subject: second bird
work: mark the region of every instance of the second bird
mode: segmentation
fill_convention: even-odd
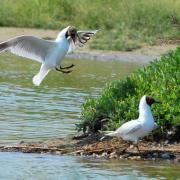
[[[151,110],[151,105],[154,103],[160,103],[160,102],[149,96],[145,96],[145,94],[141,99],[139,105],[139,115],[138,119],[129,121],[123,124],[121,127],[114,131],[108,133],[108,134],[101,138],[101,140],[104,139],[105,136],[114,136],[120,138],[121,138],[126,141],[130,141],[135,143],[139,152],[139,149],[137,145],[139,139],[144,137],[148,135],[153,129],[157,128],[157,124],[154,121],[154,119]],[[128,145],[127,147],[130,145],[128,144],[126,145]]]

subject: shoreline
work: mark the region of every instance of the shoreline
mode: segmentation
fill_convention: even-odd
[[[65,139],[60,138],[58,139],[51,139],[44,141],[26,142],[22,141],[18,144],[14,145],[0,145],[0,151],[5,152],[13,152],[36,153],[44,153],[60,155],[73,155],[86,157],[101,158],[111,159],[112,158],[120,159],[143,160],[157,160],[162,159],[171,160],[176,162],[180,162],[180,142],[170,143],[165,141],[159,142],[140,141],[141,154],[138,153],[136,148],[132,146],[125,152],[122,150],[126,147],[126,143],[115,138],[110,140],[100,141],[101,135],[99,134],[93,134],[90,136],[80,136],[69,139],[65,138]],[[148,63],[153,60],[160,58],[161,54],[166,54],[170,51],[175,49],[179,45],[175,44],[161,44],[163,45],[151,46],[145,46],[139,49],[127,52],[115,51],[110,51],[94,50],[88,49],[88,46],[76,49],[75,53],[67,55],[68,58],[82,59],[95,60],[100,60],[105,61],[110,60],[132,62],[136,62],[144,64]],[[55,38],[58,32],[53,30],[32,29],[24,28],[8,28],[4,27],[0,29],[0,42],[19,35],[26,34],[30,34],[42,37],[43,38]]]
[[[138,49],[136,49],[132,51],[117,51],[97,50],[91,49],[88,47],[88,43],[83,47],[77,47],[77,48],[73,54],[70,54],[65,57],[78,59],[99,60],[114,60],[118,61],[135,62],[141,63],[145,64],[155,59],[159,59],[161,55],[166,54],[170,51],[171,51],[177,48],[178,44],[177,42],[173,44],[171,43],[162,43],[159,45],[148,46],[146,45]],[[57,30],[38,29],[28,28],[5,27],[4,27],[0,27],[0,42],[2,42],[13,37],[23,35],[33,35],[38,36],[42,38],[49,39],[55,39],[59,31]],[[93,41],[93,37],[92,39],[89,41]]]
[[[140,154],[137,150],[132,144],[125,152],[124,149],[127,144],[122,140],[116,138],[100,141],[101,136],[98,132],[97,134],[88,135],[84,136],[84,135],[71,138],[65,138],[51,139],[43,141],[26,142],[22,141],[18,144],[14,145],[0,145],[0,152],[11,152],[34,153],[46,154],[59,155],[67,155],[84,157],[88,158],[107,159],[119,159],[144,161],[145,160],[151,161],[160,160],[169,160],[176,163],[180,163],[180,142],[170,143],[166,141],[156,142],[145,141],[145,140],[140,141],[138,145],[140,150]]]

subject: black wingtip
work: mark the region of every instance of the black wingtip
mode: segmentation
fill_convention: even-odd
[[[8,48],[8,43],[6,42],[2,42],[4,43],[0,43],[0,52],[4,51],[5,50]]]

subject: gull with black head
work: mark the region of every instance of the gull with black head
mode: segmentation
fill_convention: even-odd
[[[153,129],[157,128],[157,124],[154,121],[154,119],[151,110],[151,105],[155,103],[160,103],[160,102],[149,96],[144,95],[141,99],[139,105],[139,115],[138,119],[129,121],[125,123],[120,127],[117,130],[110,132],[101,138],[102,141],[106,136],[110,136],[115,137],[122,138],[123,140],[132,142],[137,145],[136,146],[139,152],[140,152],[137,144],[139,139],[144,137],[148,135]],[[124,150],[126,150],[129,146],[130,145],[128,142],[127,146],[128,145]]]
[[[50,70],[54,69],[63,73],[70,73],[71,71],[72,70],[67,70],[74,66],[73,64],[69,66],[65,67],[61,67],[61,63],[66,54],[72,52],[77,44],[80,46],[84,45],[98,30],[81,31],[77,31],[75,27],[71,26],[69,26],[60,31],[57,37],[54,41],[46,40],[33,36],[21,36],[15,37],[4,42],[0,43],[0,53],[4,51],[8,51],[14,54],[27,58],[34,60],[41,63],[41,67],[39,72],[33,77],[33,81],[34,85],[39,86]]]

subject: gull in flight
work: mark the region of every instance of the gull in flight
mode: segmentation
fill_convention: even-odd
[[[109,136],[121,138],[126,141],[130,141],[135,143],[133,144],[136,144],[136,146],[139,152],[140,152],[137,144],[139,139],[144,137],[148,135],[153,129],[157,128],[157,124],[154,121],[154,119],[150,108],[153,103],[160,103],[160,102],[149,96],[145,96],[145,94],[141,99],[139,105],[139,115],[138,119],[129,121],[125,123],[120,127],[117,130],[110,132],[101,138],[102,141],[106,136]],[[125,149],[125,150],[128,148],[130,144],[128,144],[128,145]],[[106,134],[106,131],[105,132]]]
[[[82,31],[77,31],[75,27],[71,26],[69,26],[60,31],[57,37],[54,41],[45,40],[34,36],[19,36],[8,40],[4,42],[0,43],[0,52],[7,51],[17,55],[37,61],[41,63],[41,67],[39,72],[33,77],[33,81],[34,85],[39,86],[43,80],[50,70],[54,69],[63,73],[70,73],[71,71],[72,70],[67,70],[74,66],[73,64],[69,66],[65,67],[63,67],[60,65],[63,59],[66,54],[72,52],[75,48],[76,43],[79,43],[79,46],[81,46],[87,42],[98,30]]]

